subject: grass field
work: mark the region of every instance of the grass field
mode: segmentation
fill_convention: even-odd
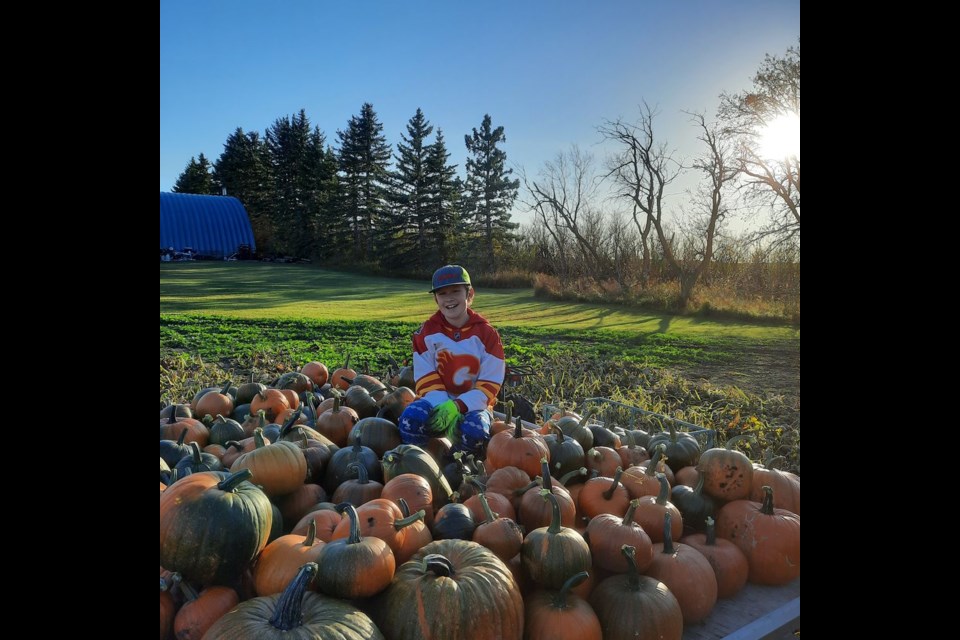
[[[252,262],[188,262],[184,263],[160,263],[160,313],[210,314],[252,319],[343,320],[421,322],[436,309],[425,282],[369,277],[324,270],[310,265],[286,265]],[[799,329],[787,326],[767,326],[647,313],[615,306],[546,301],[534,298],[532,289],[485,289],[479,280],[474,307],[498,327],[610,330],[630,334],[671,334],[679,337],[704,339],[799,340]]]

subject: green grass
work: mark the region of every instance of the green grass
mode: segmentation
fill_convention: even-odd
[[[288,265],[236,262],[197,262],[193,263],[165,263],[160,266],[160,314],[206,314],[248,319],[287,319],[325,321],[386,321],[420,323],[436,309],[425,282],[362,276],[320,269],[311,265]],[[799,329],[786,326],[766,326],[660,314],[608,305],[549,301],[535,298],[532,289],[484,289],[482,281],[478,281],[475,308],[499,328],[509,327],[560,330],[604,330],[639,336],[658,334],[708,341],[738,339],[757,341],[799,339]]]

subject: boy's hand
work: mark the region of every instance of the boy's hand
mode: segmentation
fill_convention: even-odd
[[[456,430],[463,418],[455,401],[448,400],[435,407],[431,414],[428,422],[434,431],[442,431],[444,435],[453,441]]]

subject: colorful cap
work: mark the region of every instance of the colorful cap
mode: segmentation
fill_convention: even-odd
[[[472,286],[469,274],[464,268],[458,265],[446,265],[435,271],[432,278],[432,288],[430,294],[441,288],[453,285],[465,285]]]

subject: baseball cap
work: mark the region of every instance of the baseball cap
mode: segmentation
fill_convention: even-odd
[[[430,294],[441,288],[453,285],[463,285],[472,286],[469,274],[464,268],[458,265],[446,265],[436,270],[433,275],[432,280],[432,288]]]

